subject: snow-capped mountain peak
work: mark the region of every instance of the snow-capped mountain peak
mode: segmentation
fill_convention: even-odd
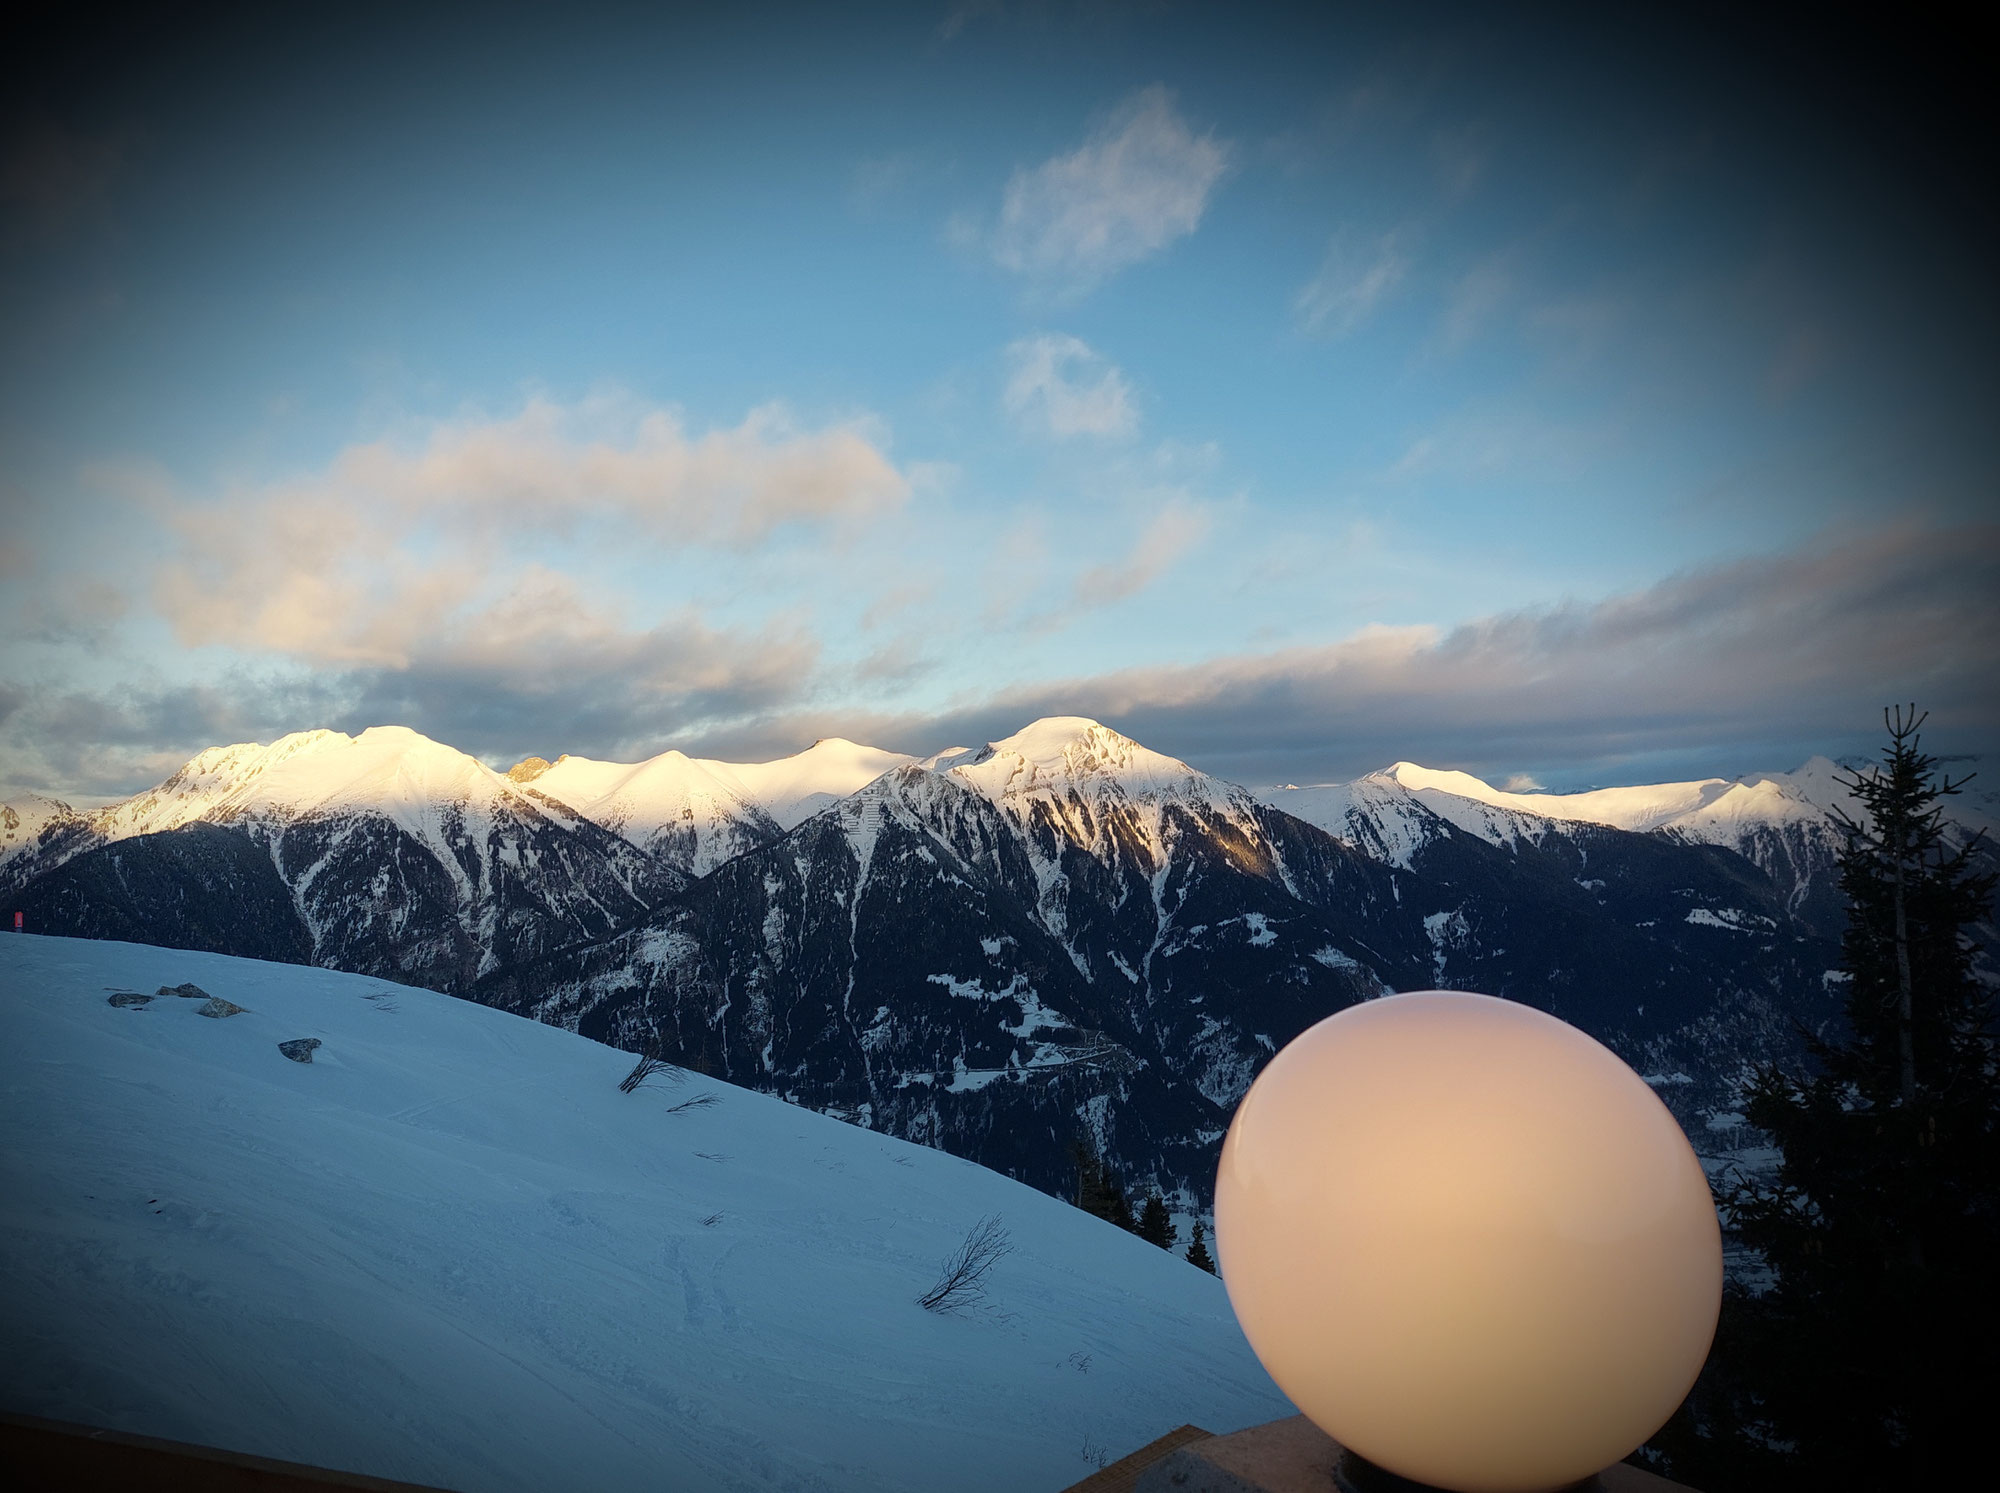
[[[1417,851],[1438,833],[1440,812],[1427,806],[1418,790],[1409,789],[1393,774],[1414,764],[1399,763],[1393,768],[1367,775],[1350,783],[1284,787],[1265,791],[1263,802],[1323,830],[1389,864],[1408,870]],[[1461,804],[1482,818],[1506,812],[1463,798],[1442,794],[1445,804]],[[1472,831],[1494,839],[1488,827]]]
[[[823,738],[801,753],[763,763],[741,763],[692,758],[674,748],[632,765],[564,755],[529,778],[534,792],[560,802],[680,870],[702,877],[726,860],[777,837],[912,758],[838,738]]]
[[[290,733],[269,744],[242,743],[205,749],[155,788],[90,814],[92,827],[107,840],[174,829],[210,815],[229,801],[242,798],[269,774],[302,756],[311,757],[354,745],[354,738],[326,729]]]
[[[762,763],[701,763],[761,809],[786,831],[895,768],[916,763],[915,757],[828,736],[795,755]]]
[[[353,808],[385,813],[414,832],[427,828],[439,803],[490,805],[495,800],[520,800],[519,787],[479,760],[403,726],[375,726],[337,748],[298,754],[270,768],[246,798],[246,806],[286,808],[296,813]]]
[[[547,759],[537,756],[530,756],[517,763],[505,774],[510,781],[522,784],[531,783],[550,770],[552,764]],[[566,755],[557,761],[567,759]]]
[[[1796,771],[1565,792],[1508,792],[1466,772],[1433,769],[1403,760],[1349,784],[1269,790],[1263,800],[1409,868],[1441,820],[1500,847],[1541,842],[1551,834],[1573,835],[1586,825],[1670,837],[1734,850],[1769,874],[1796,907],[1810,897],[1831,898],[1831,869],[1842,836],[1834,816],[1854,809],[1836,763],[1816,756]]]
[[[1132,874],[1152,882],[1164,874],[1183,835],[1226,835],[1233,843],[1258,844],[1262,838],[1254,799],[1244,790],[1143,745],[1098,722],[1084,717],[1052,717],[1039,720],[949,768],[944,775],[985,799],[1022,830],[1041,871],[1044,913],[1061,927],[1065,849],[1081,850],[1106,867],[1122,865]]]
[[[380,813],[416,834],[426,832],[440,803],[488,806],[500,799],[521,801],[517,785],[472,757],[403,726],[375,726],[356,737],[328,730],[292,733],[266,746],[249,743],[206,749],[158,787],[92,814],[93,827],[107,840],[168,831],[199,820],[228,821],[248,816],[293,819],[315,814],[352,811]]]
[[[43,838],[82,826],[83,818],[66,802],[27,792],[0,805],[0,869],[19,857],[32,855],[44,842]]]
[[[377,726],[354,736],[323,730],[205,750],[154,790],[51,826],[4,867],[13,886],[77,861],[80,875],[126,883],[126,860],[144,883],[169,885],[187,873],[261,902],[272,948],[287,956],[422,976],[451,987],[500,960],[536,950],[554,940],[599,934],[615,920],[635,915],[678,879],[610,831],[453,748],[403,726]],[[87,865],[99,850],[125,859],[94,872]],[[233,836],[253,847],[248,858],[219,848]]]
[[[1136,801],[1193,800],[1225,807],[1249,796],[1177,759],[1152,750],[1113,729],[1086,717],[1065,716],[1039,719],[1013,735],[989,744],[983,751],[950,767],[950,772],[997,804],[1030,797],[1075,794],[1094,802],[1108,795]]]
[[[713,769],[722,764],[703,763],[673,749],[636,764],[612,763],[565,755],[531,780],[533,792],[561,802],[648,852],[697,877],[751,846],[773,838],[780,830],[763,808]]]
[[[1410,762],[1400,762],[1373,776],[1394,783],[1431,802],[1429,795],[1446,794],[1495,807],[1561,820],[1590,822],[1638,832],[1654,829],[1701,809],[1726,793],[1735,785],[1718,778],[1687,782],[1601,789],[1569,794],[1511,792],[1499,789],[1466,772],[1433,770]]]

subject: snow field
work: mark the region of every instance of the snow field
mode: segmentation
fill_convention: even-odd
[[[1248,1351],[1216,1278],[999,1174],[702,1077],[619,1094],[631,1057],[559,1030],[419,989],[328,971],[132,945],[22,936],[0,940],[0,1252],[10,1289],[0,1298],[0,1391],[10,1409],[460,1489],[1057,1489],[1186,1420],[1219,1432],[1293,1413]],[[1014,1247],[989,1275],[986,1299],[960,1315],[933,1315],[914,1305],[970,1225],[998,1212]],[[174,995],[119,1009],[108,996],[186,981],[248,1009],[219,1021]],[[310,1066],[285,1059],[278,1041],[319,1037]],[[673,1114],[669,1107],[703,1093],[718,1102]]]

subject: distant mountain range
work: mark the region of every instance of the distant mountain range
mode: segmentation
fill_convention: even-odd
[[[158,788],[89,812],[37,798],[0,807],[0,892],[33,929],[318,964],[461,994],[634,1050],[656,1043],[674,1060],[1064,1191],[1079,1137],[1188,1211],[1203,1209],[1229,1112],[1263,1062],[1303,1027],[1359,999],[1433,985],[1482,990],[1546,1008],[1606,1040],[1637,1066],[1700,1141],[1727,1141],[1741,1073],[1837,1012],[1839,783],[1825,758],[1792,773],[1557,795],[1504,793],[1471,776],[1403,763],[1348,784],[1248,792],[1082,718],[1050,718],[990,745],[919,759],[832,739],[779,762],[729,765],[669,752],[639,764],[530,759],[505,774],[403,727],[315,733],[204,752]],[[1964,834],[1993,822],[1991,793],[1954,801]]]

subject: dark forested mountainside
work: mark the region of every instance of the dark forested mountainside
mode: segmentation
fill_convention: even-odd
[[[1227,1116],[1265,1059],[1310,1023],[1373,994],[1437,986],[1485,990],[1546,1008],[1608,1040],[1661,1080],[1662,1094],[1692,1124],[1713,1110],[1744,1056],[1733,1044],[1791,1041],[1791,1017],[1819,1020],[1831,943],[1791,919],[1770,880],[1731,852],[1592,827],[1539,845],[1503,850],[1437,819],[1407,869],[1378,862],[1311,825],[1259,805],[1234,814],[1169,802],[1152,841],[1134,825],[1091,815],[1089,836],[1060,831],[1056,812],[1011,815],[943,775],[904,768],[771,845],[731,861],[624,933],[488,974],[474,996],[635,1050],[656,1041],[672,1059],[982,1161],[1056,1192],[1071,1185],[1070,1143],[1080,1132],[1128,1178],[1196,1201],[1205,1197]]]
[[[695,880],[572,809],[418,737],[312,740],[249,780],[267,785],[317,752],[419,760],[426,787],[381,791],[245,798],[228,748],[122,813],[143,827],[196,792],[203,819],[119,840],[115,818],[50,824],[13,864],[33,871],[14,899],[38,929],[311,962],[451,991],[685,1064],[974,1159],[1056,1192],[1073,1185],[1072,1143],[1081,1136],[1136,1189],[1152,1186],[1201,1207],[1231,1109],[1265,1060],[1307,1025],[1355,1001],[1409,988],[1462,987],[1524,1001],[1572,1021],[1627,1055],[1699,1138],[1753,1060],[1783,1051],[1837,1009],[1826,980],[1838,935],[1817,917],[1810,868],[1793,856],[1780,880],[1736,850],[1684,836],[1514,815],[1505,833],[1478,833],[1390,785],[1357,795],[1332,833],[1089,722],[1061,720],[927,766],[901,766],[786,832],[767,819],[763,838]]]
[[[139,837],[94,849],[35,879],[12,900],[28,928],[45,933],[146,943],[288,963],[312,963],[313,939],[295,907],[292,894],[264,849],[243,832],[207,824],[191,824],[169,832]]]

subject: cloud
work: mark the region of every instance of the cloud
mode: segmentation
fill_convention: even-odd
[[[520,548],[539,539],[581,537],[603,546],[671,552],[702,544],[747,545],[787,525],[853,522],[904,503],[912,484],[887,458],[864,424],[802,429],[777,405],[754,410],[740,425],[691,437],[673,412],[611,397],[569,407],[534,399],[514,418],[442,423],[411,448],[381,441],[347,448],[321,474],[212,502],[188,503],[149,485],[133,497],[164,521],[176,543],[154,574],[153,601],[183,646],[222,645],[329,665],[409,668],[420,655],[458,647],[454,640],[518,632],[524,598],[548,585],[521,567]],[[549,627],[558,617],[545,608],[535,614]]]
[[[1868,739],[1884,701],[1914,698],[1934,708],[1936,727],[1989,746],[2000,733],[2000,525],[1950,529],[1890,528],[1801,552],[1694,571],[1607,601],[1504,614],[1451,629],[1371,628],[1340,642],[1174,668],[1136,669],[1037,689],[1004,702],[1003,716],[1076,710],[1110,719],[1149,744],[1253,782],[1351,776],[1401,757],[1489,772],[1589,767],[1611,772],[1628,757],[1692,752],[1737,761],[1739,771],[1796,764],[1743,758],[1765,751],[1802,755]]]
[[[0,684],[0,696],[11,697],[16,707],[0,721],[5,766],[0,789],[7,797],[24,790],[59,797],[83,808],[158,784],[204,746],[250,740],[269,741],[289,731],[325,722],[328,700],[320,681],[275,678],[239,671],[203,685],[164,686],[151,682],[96,687]]]
[[[1391,484],[1440,478],[1508,479],[1525,477],[1540,481],[1574,478],[1617,447],[1624,434],[1619,424],[1559,424],[1522,408],[1473,408],[1454,413],[1411,439],[1397,458],[1379,472],[1380,479]]]
[[[1057,437],[1084,435],[1121,438],[1135,433],[1139,418],[1129,384],[1120,370],[1076,337],[1062,334],[1040,334],[1011,343],[1004,354],[1011,370],[1002,396],[1008,412],[1024,427]]]
[[[769,625],[753,630],[716,628],[688,609],[647,628],[630,628],[583,603],[565,577],[536,574],[484,617],[485,629],[436,642],[399,667],[365,665],[304,673],[293,667],[238,666],[200,684],[34,688],[0,682],[0,698],[15,708],[0,719],[7,787],[92,798],[129,793],[158,782],[203,746],[247,740],[267,741],[291,731],[322,725],[355,733],[374,724],[406,724],[450,745],[503,764],[535,750],[551,756],[562,751],[622,760],[646,757],[681,739],[798,708],[819,659],[818,645],[794,626]]]
[[[130,607],[124,591],[100,579],[65,577],[60,585],[29,590],[23,589],[13,610],[11,632],[14,643],[74,644],[85,649],[102,649]]]
[[[1156,84],[1134,94],[1117,107],[1079,148],[1031,168],[1017,169],[1008,183],[990,248],[995,259],[1004,269],[1080,291],[1193,233],[1230,161],[1231,147],[1211,134],[1196,135],[1175,109],[1171,93]]]
[[[0,737],[0,763],[10,786],[89,796],[141,788],[204,746],[326,724],[348,730],[401,722],[483,756],[540,744],[598,755],[650,755],[681,736],[798,708],[820,667],[821,649],[789,592],[761,618],[722,620],[671,591],[718,567],[685,556],[693,545],[759,552],[730,558],[747,570],[800,564],[798,549],[768,542],[785,528],[807,529],[818,557],[829,535],[904,503],[913,489],[866,421],[803,427],[776,406],[757,410],[735,426],[694,434],[674,412],[611,395],[568,406],[535,399],[511,417],[441,422],[404,439],[352,446],[314,473],[197,502],[155,468],[128,464],[97,467],[87,478],[115,507],[122,532],[164,539],[151,566],[117,578],[150,600],[182,649],[221,649],[181,660],[202,687],[147,680],[131,654],[99,647],[125,605],[125,593],[89,576],[38,580],[8,610],[16,639],[59,649],[60,658],[17,649],[0,684],[13,706]]]
[[[426,509],[455,508],[514,522],[548,523],[607,514],[638,521],[657,536],[680,542],[751,541],[782,524],[867,514],[894,507],[908,497],[909,483],[886,458],[864,423],[802,430],[781,404],[756,408],[737,426],[690,438],[674,410],[639,407],[614,396],[569,407],[535,398],[513,419],[441,424],[414,453],[380,442],[349,448],[334,465],[333,484]]]
[[[1073,595],[1074,606],[1095,606],[1126,599],[1149,586],[1205,536],[1211,526],[1206,512],[1189,503],[1177,500],[1169,503],[1147,524],[1128,555],[1117,563],[1093,567],[1078,578]]]
[[[1504,779],[1515,773],[1632,782],[1671,772],[1740,772],[1794,766],[1811,753],[1870,749],[1884,702],[1914,699],[1932,708],[1931,739],[1945,749],[1992,749],[2000,730],[2000,525],[1945,529],[1895,528],[1854,535],[1807,550],[1693,571],[1609,600],[1502,614],[1454,628],[1372,626],[1334,643],[1040,682],[937,713],[816,712],[749,723],[702,747],[736,749],[832,733],[917,752],[996,739],[1045,714],[1088,714],[1207,770],[1247,783],[1343,780],[1405,758]]]
[[[701,754],[759,758],[796,750],[827,734],[918,752],[997,739],[1041,714],[1086,713],[1210,771],[1250,783],[1344,779],[1403,758],[1504,779],[1623,781],[1792,766],[1814,751],[1868,750],[1885,701],[1914,699],[1934,710],[1929,738],[1943,750],[1992,749],[2000,735],[2000,525],[1853,532],[1805,550],[1691,571],[1617,597],[1496,615],[1453,628],[1377,626],[1322,644],[1035,682],[943,708],[838,708],[820,703],[818,648],[799,627],[720,628],[687,611],[647,628],[627,628],[553,576],[528,576],[485,635],[461,637],[398,668],[362,665],[318,672],[238,669],[199,688],[53,689],[0,679],[0,738],[12,786],[111,793],[151,784],[204,744],[271,737],[304,726],[403,723],[494,760],[564,751],[629,760],[674,745]],[[1122,567],[1105,567],[1107,587],[1138,583],[1199,541],[1164,515],[1139,536]],[[862,666],[885,683],[921,663],[920,655],[894,642]]]
[[[1399,245],[1398,236],[1391,232],[1363,244],[1346,234],[1335,234],[1315,276],[1296,295],[1293,308],[1300,328],[1308,334],[1333,338],[1345,337],[1359,327],[1399,285],[1409,269],[1409,258]]]
[[[798,705],[820,658],[819,645],[796,627],[778,623],[751,629],[718,628],[688,608],[651,627],[630,629],[580,606],[568,582],[550,575],[543,590],[518,595],[494,632],[423,656],[407,668],[356,671],[342,681],[343,719],[357,723],[405,722],[477,755],[510,758],[523,751],[523,739],[575,753],[629,761],[649,756],[680,740]]]
[[[402,548],[403,518],[328,493],[297,490],[271,498],[183,509],[168,519],[178,545],[155,572],[151,598],[183,647],[219,645],[322,664],[402,667],[472,599],[486,578],[484,562],[493,553],[491,540],[470,538],[463,552],[426,561]]]
[[[1003,17],[1007,8],[1003,0],[963,0],[948,12],[937,28],[936,37],[940,42],[951,42],[969,26],[982,19]]]

